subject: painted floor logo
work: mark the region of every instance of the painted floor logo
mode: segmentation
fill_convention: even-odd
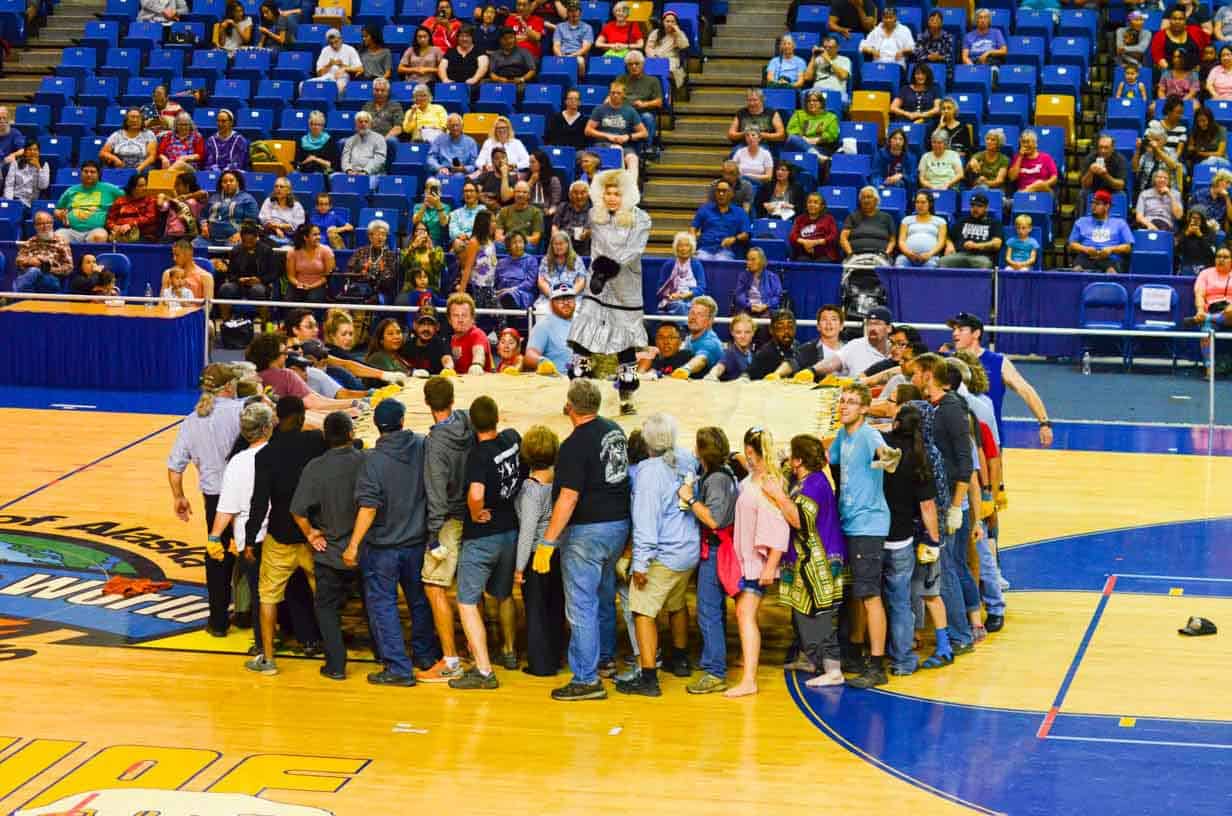
[[[156,814],[160,816],[334,816],[331,811],[315,807],[282,803],[242,794],[178,791],[147,789],[114,789],[91,791],[64,797],[47,806],[19,810],[13,816],[138,816],[142,814]]]

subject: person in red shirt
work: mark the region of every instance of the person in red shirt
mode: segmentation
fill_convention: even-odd
[[[812,192],[806,199],[806,211],[795,218],[789,237],[793,260],[811,260],[834,263],[838,261],[838,229],[834,218],[826,209],[826,204],[820,192]]]
[[[1185,67],[1191,71],[1197,68],[1202,50],[1210,43],[1210,37],[1199,25],[1189,24],[1185,12],[1178,6],[1172,6],[1166,15],[1166,19],[1152,39],[1150,49],[1152,62],[1158,71],[1167,71],[1171,64],[1171,52],[1179,50],[1185,54]]]
[[[461,21],[455,18],[450,0],[439,0],[436,7],[436,15],[425,19],[421,25],[431,33],[432,43],[443,53],[453,48],[457,43],[458,33],[462,25]]]
[[[451,355],[454,362],[454,371],[470,374],[480,374],[493,371],[493,354],[486,334],[475,325],[475,302],[468,293],[455,293],[447,300],[447,316],[453,332],[450,342]]]
[[[515,13],[507,16],[505,26],[513,29],[516,36],[516,45],[528,51],[537,61],[541,55],[541,41],[544,29],[544,21],[542,17],[532,15],[532,5],[530,0],[516,0]]]

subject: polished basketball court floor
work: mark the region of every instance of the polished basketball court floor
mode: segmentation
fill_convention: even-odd
[[[380,814],[405,811],[581,813],[620,810],[678,813],[847,811],[921,813],[1227,813],[1232,803],[1232,702],[1225,691],[1232,661],[1227,635],[1182,639],[1175,630],[1194,614],[1232,628],[1232,522],[1224,518],[1232,458],[1141,452],[1206,444],[1197,434],[1169,431],[1093,435],[1081,426],[1059,428],[1057,448],[1007,450],[1010,506],[1003,516],[1003,568],[1013,584],[1007,628],[947,670],[897,679],[878,691],[812,690],[780,667],[786,614],[768,602],[760,695],[740,700],[688,696],[682,679],[664,678],[664,696],[561,705],[547,698],[556,681],[502,671],[499,691],[462,693],[439,687],[375,689],[363,680],[370,664],[354,662],[344,684],[320,679],[315,661],[283,657],[278,677],[258,677],[243,670],[246,631],[219,642],[203,634],[202,522],[182,523],[173,516],[163,475],[178,415],[0,409],[0,768],[0,814]],[[172,587],[126,601],[99,591],[109,574],[165,578]]]

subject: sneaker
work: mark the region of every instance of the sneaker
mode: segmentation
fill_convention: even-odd
[[[312,641],[302,645],[300,652],[304,657],[313,658],[320,656],[324,653],[323,644],[318,641]]]
[[[617,667],[614,660],[609,660],[600,663],[597,669],[597,673],[601,678],[608,679],[613,678],[617,671]]]
[[[986,618],[984,626],[985,630],[989,633],[996,633],[1001,631],[1004,627],[1004,615],[990,615]]]
[[[890,674],[896,676],[911,676],[917,669],[906,666],[898,666],[896,665],[891,667]]]
[[[942,668],[953,664],[954,660],[954,655],[950,652],[934,652],[931,656],[921,662],[920,668],[926,670]]]
[[[519,661],[516,652],[503,652],[498,659],[499,665],[508,670],[517,670],[519,667]]]
[[[727,690],[728,686],[725,680],[709,673],[703,673],[698,679],[686,686],[686,691],[691,694],[706,694],[720,692]]]
[[[976,649],[973,643],[957,643],[951,640],[952,652],[954,656],[959,656],[971,653]]]
[[[206,630],[210,636],[217,638],[226,638],[228,635],[227,631],[223,630],[216,630],[207,626]]]
[[[463,675],[464,671],[460,662],[451,669],[443,657],[428,669],[419,673],[417,680],[428,683],[446,683]]]
[[[648,676],[639,674],[637,679],[625,682],[617,681],[616,690],[621,693],[629,695],[636,695],[652,697],[661,697],[662,693],[657,676],[652,679]]]
[[[632,416],[637,414],[637,410],[635,406],[632,402],[625,402],[623,400],[620,404],[620,416]]]
[[[692,669],[687,654],[681,653],[663,661],[663,666],[675,676],[682,678],[689,678],[692,674]]]
[[[416,685],[416,681],[414,677],[395,674],[387,670],[367,674],[367,680],[370,684],[406,687],[412,687]]]
[[[264,675],[271,676],[278,674],[278,669],[274,660],[268,660],[261,653],[245,662],[245,668],[250,671]]]
[[[345,671],[334,672],[325,666],[319,668],[319,674],[327,679],[338,681],[342,681],[346,679],[346,675]]]
[[[865,670],[857,676],[851,679],[846,681],[849,686],[859,689],[866,689],[887,684],[888,679],[884,670],[881,666],[879,661],[870,661],[866,666]]]
[[[841,672],[845,674],[860,674],[864,672],[867,666],[868,660],[867,656],[862,655],[858,657],[842,657],[841,662]]]
[[[622,682],[629,682],[641,677],[641,667],[634,665],[615,675],[615,679],[618,684]]]
[[[974,644],[977,644],[985,640],[989,633],[984,625],[972,626]]]
[[[565,686],[555,689],[551,693],[552,699],[560,701],[602,700],[607,698],[607,692],[600,680],[592,684],[585,684],[571,681]]]
[[[798,654],[791,662],[784,664],[783,669],[789,671],[803,671],[811,674],[816,672],[816,667],[807,657],[802,654]]]
[[[484,675],[477,669],[471,669],[459,677],[449,680],[449,688],[471,690],[480,689],[499,689],[499,683],[494,672]]]

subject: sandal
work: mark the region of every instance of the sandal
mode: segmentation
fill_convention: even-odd
[[[950,665],[954,662],[954,655],[951,653],[943,653],[935,652],[920,664],[920,669],[934,669],[944,667]]]

